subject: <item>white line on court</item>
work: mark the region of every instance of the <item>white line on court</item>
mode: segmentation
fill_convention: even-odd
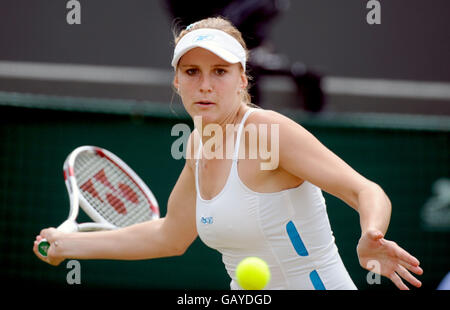
[[[9,78],[87,82],[129,84],[149,84],[161,86],[170,86],[174,71],[156,68],[145,68],[75,64],[63,64],[7,61],[0,61],[0,78]],[[450,83],[442,82],[415,81],[399,80],[334,77],[330,76],[323,79],[323,89],[327,94],[379,97],[446,100],[450,100]],[[294,84],[286,83],[286,77],[271,77],[271,82],[266,84],[269,91],[294,91]]]

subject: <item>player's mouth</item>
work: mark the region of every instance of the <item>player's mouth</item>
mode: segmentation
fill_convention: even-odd
[[[210,101],[204,100],[200,101],[195,102],[196,105],[205,107],[210,106],[215,104],[215,103]]]

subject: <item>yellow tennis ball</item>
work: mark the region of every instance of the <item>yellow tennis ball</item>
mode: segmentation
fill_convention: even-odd
[[[236,272],[236,276],[238,283],[243,289],[248,290],[261,290],[269,283],[271,276],[269,268],[265,261],[257,257],[247,257],[240,262],[237,267]]]

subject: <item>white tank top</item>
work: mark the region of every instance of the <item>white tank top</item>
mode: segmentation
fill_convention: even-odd
[[[198,178],[198,156],[196,162],[195,180],[197,192],[196,207],[196,225],[199,236],[206,245],[220,252],[227,271],[232,280],[230,284],[231,289],[240,289],[235,276],[236,267],[241,260],[249,256],[256,256],[268,262],[271,273],[271,280],[265,289],[356,289],[342,262],[335,244],[326,209],[325,201],[321,189],[306,181],[298,187],[271,193],[259,193],[248,188],[241,180],[238,174],[238,154],[242,129],[247,118],[255,109],[251,108],[245,114],[239,126],[230,173],[225,185],[219,194],[209,200],[205,200],[201,196]],[[199,155],[203,148],[200,141]]]

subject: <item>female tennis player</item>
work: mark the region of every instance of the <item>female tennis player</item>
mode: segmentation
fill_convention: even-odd
[[[248,52],[240,33],[231,23],[221,18],[208,18],[190,25],[177,36],[172,65],[175,70],[173,84],[182,100],[184,106],[196,125],[189,139],[189,151],[195,156],[186,156],[186,162],[168,200],[167,213],[165,217],[112,231],[81,233],[62,233],[53,228],[44,229],[36,239],[33,250],[40,259],[55,266],[65,259],[112,259],[133,260],[182,255],[198,235],[206,245],[219,251],[231,280],[230,289],[240,289],[235,276],[236,265],[245,257],[256,256],[266,260],[273,276],[266,289],[357,289],[340,258],[329,222],[322,190],[339,198],[359,213],[361,234],[356,250],[361,267],[368,269],[378,265],[377,272],[387,277],[400,289],[409,289],[404,280],[418,288],[422,284],[411,272],[419,275],[423,273],[418,260],[394,242],[384,238],[390,221],[391,203],[381,187],[358,173],[328,149],[299,124],[276,112],[252,107],[247,91],[248,79],[245,71]],[[258,130],[258,137],[262,136],[262,128],[277,128],[278,135],[266,135],[268,145],[275,146],[271,153],[278,156],[269,169],[260,167],[269,160],[258,153],[255,158],[240,155],[251,153],[253,145],[245,139],[245,129],[251,125]],[[203,127],[211,125],[225,133],[213,148],[214,154],[231,154],[231,156],[206,156],[211,150],[210,137],[197,125],[199,118]],[[46,258],[37,252],[37,243],[45,237],[51,245]],[[236,125],[237,130],[227,131],[227,126]]]

